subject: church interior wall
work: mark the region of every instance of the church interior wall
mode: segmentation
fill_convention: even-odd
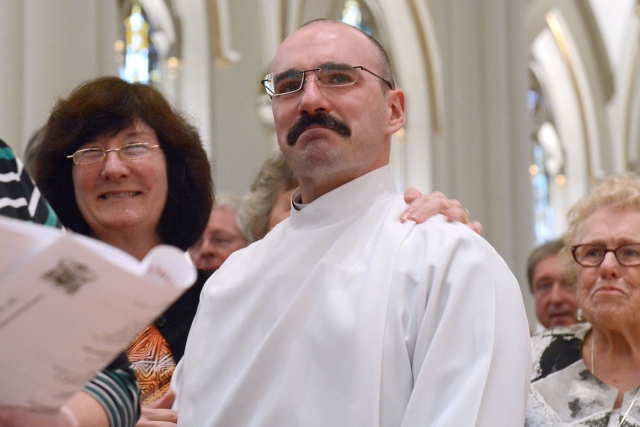
[[[268,73],[262,61],[260,35],[261,22],[255,0],[240,0],[229,3],[230,16],[231,40],[233,49],[241,53],[240,60],[232,62],[214,54],[211,81],[212,156],[215,186],[220,190],[242,195],[249,187],[264,160],[278,150],[273,138],[271,127],[261,121],[259,115],[259,107],[264,91],[259,81]]]
[[[640,109],[638,43],[628,39],[639,32],[634,0],[590,0],[579,7],[589,7],[594,19],[587,19],[574,0],[501,0],[490,2],[419,0],[362,0],[376,17],[377,24],[395,64],[400,86],[407,88],[410,109],[405,133],[394,138],[394,169],[399,170],[401,185],[416,185],[423,191],[439,190],[459,200],[485,227],[484,236],[494,245],[522,283],[530,314],[531,304],[524,277],[525,258],[534,244],[532,198],[529,170],[532,160],[530,133],[526,106],[527,64],[537,57],[547,78],[564,75],[565,83],[547,82],[558,110],[559,127],[569,172],[563,200],[576,200],[599,178],[628,168],[637,170],[640,133],[633,117]],[[194,117],[208,146],[217,191],[244,194],[263,161],[277,150],[268,104],[258,81],[268,72],[268,61],[280,39],[304,21],[320,17],[339,18],[342,1],[198,0],[154,0],[145,4],[161,4],[173,13],[177,32],[174,51],[182,60],[177,79],[166,83],[167,96]],[[120,9],[125,0],[59,0],[55,2],[0,0],[0,47],[0,94],[4,101],[0,111],[0,136],[21,153],[30,135],[43,124],[55,101],[85,79],[106,74],[117,74],[114,45],[120,30]],[[564,13],[577,62],[576,82],[568,84],[566,60],[558,49],[551,53],[533,44],[540,31],[547,31],[548,44],[555,43],[545,18],[552,9]],[[416,10],[429,19],[416,19]]]

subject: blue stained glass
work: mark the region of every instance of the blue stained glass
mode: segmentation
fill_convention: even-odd
[[[155,47],[151,41],[152,27],[145,17],[138,1],[133,1],[130,15],[124,20],[125,34],[125,43],[122,61],[119,72],[121,78],[130,82],[139,82],[147,84],[152,83],[156,83],[152,77],[156,73],[159,68]]]
[[[362,15],[362,10],[358,1],[356,0],[347,0],[344,5],[342,17],[342,22],[346,23],[357,28],[370,35],[372,34],[371,29],[363,22]]]
[[[533,152],[536,169],[536,173],[532,175],[531,180],[533,192],[533,201],[535,225],[534,227],[537,245],[541,244],[555,237],[554,232],[554,212],[553,208],[550,204],[550,178],[545,167],[546,154],[542,146],[536,142]]]

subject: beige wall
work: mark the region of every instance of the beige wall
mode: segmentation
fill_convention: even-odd
[[[6,34],[2,38],[3,53],[0,57],[0,92],[7,95],[3,99],[3,109],[0,113],[1,135],[16,151],[21,152],[31,134],[45,122],[54,103],[60,96],[64,96],[79,83],[89,78],[105,74],[115,74],[117,70],[113,58],[113,42],[116,36],[116,16],[115,1],[97,0],[63,0],[52,2],[37,0],[11,1],[3,0],[0,4],[1,18],[0,31]]]
[[[401,85],[407,89],[413,129],[422,131],[421,136],[397,152],[401,153],[396,170],[409,185],[418,183],[423,191],[440,190],[458,199],[485,228],[484,236],[494,245],[522,284],[530,315],[533,313],[524,275],[526,257],[533,246],[533,225],[528,167],[532,160],[525,100],[529,51],[525,14],[534,6],[549,7],[561,0],[502,0],[470,2],[466,0],[366,0],[392,49]],[[196,62],[186,61],[172,100],[188,109],[203,128],[217,190],[243,195],[264,160],[276,150],[272,129],[258,117],[258,105],[262,91],[259,81],[268,70],[268,60],[279,36],[307,20],[340,12],[340,0],[286,1],[258,0],[226,0],[228,14],[223,16],[228,38],[224,42],[240,55],[233,60],[222,60],[218,54],[221,25],[210,20],[211,1],[188,0],[206,12],[211,33],[206,43],[189,52],[201,52],[209,69]],[[0,99],[0,136],[20,152],[33,131],[43,124],[56,99],[67,94],[78,83],[94,76],[117,73],[113,47],[118,31],[117,0],[0,0]],[[415,38],[429,36],[438,73],[434,82],[424,81],[424,58],[413,49],[423,41]],[[614,104],[626,102],[623,95],[616,94],[606,107],[611,117],[600,117],[601,121],[623,122],[626,112],[640,109]],[[434,34],[426,34],[414,19],[398,18],[397,13],[420,9],[429,12]],[[614,138],[602,138],[604,153],[614,145],[617,154],[624,152],[627,142],[613,132]],[[199,11],[196,17],[183,13],[176,21],[176,29],[193,29],[194,19],[203,19]],[[430,124],[432,109],[439,108],[441,127],[439,131]],[[613,60],[626,57],[635,45],[629,41],[629,46],[610,56]],[[616,37],[604,38],[610,51],[616,40],[625,40],[618,24]],[[630,11],[616,14],[618,22],[635,18]],[[633,64],[626,65],[627,81],[633,80]],[[616,8],[629,4],[631,0],[616,0]],[[433,106],[434,87],[441,103]],[[178,38],[179,42],[193,44],[193,38]],[[203,98],[200,81],[209,85]],[[180,1],[180,9],[188,8],[187,0]],[[422,109],[413,108],[419,98]],[[187,53],[183,46],[177,52]],[[603,23],[600,30],[608,31]]]

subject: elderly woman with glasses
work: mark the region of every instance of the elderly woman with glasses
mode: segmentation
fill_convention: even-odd
[[[566,244],[561,253],[570,281],[575,279],[580,313],[588,323],[545,331],[533,338],[533,371],[526,422],[526,426],[640,426],[640,178],[629,173],[607,179],[576,204],[568,213],[568,230],[564,238]]]

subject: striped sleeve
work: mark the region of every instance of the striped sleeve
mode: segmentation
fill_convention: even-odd
[[[109,419],[110,426],[115,427],[133,427],[136,423],[140,415],[139,389],[135,374],[126,357],[126,354],[122,353],[116,361],[103,371],[98,373],[90,382],[85,385],[84,391],[98,401],[105,411]]]
[[[39,190],[34,184],[22,163],[14,154],[12,150],[0,139],[0,215],[34,222],[55,227],[60,227],[60,223],[55,213],[48,203],[41,195]]]

